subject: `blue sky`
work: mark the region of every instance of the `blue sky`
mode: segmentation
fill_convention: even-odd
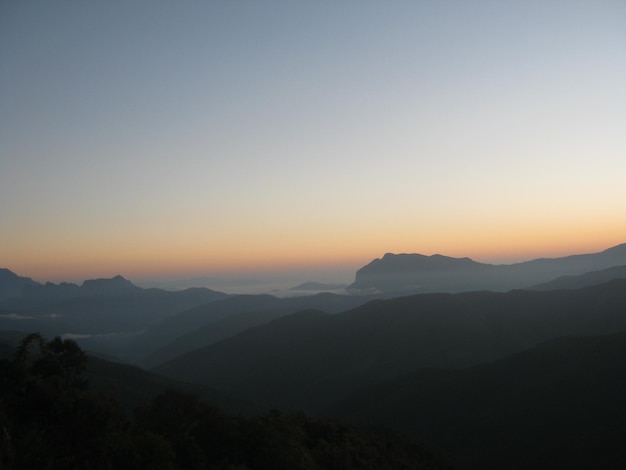
[[[419,2],[155,1],[59,2],[9,0],[0,5],[0,265],[46,281],[121,273],[132,276],[212,274],[312,267],[358,267],[386,252],[443,253],[491,262],[598,250],[626,241],[626,138],[626,2],[620,1]]]

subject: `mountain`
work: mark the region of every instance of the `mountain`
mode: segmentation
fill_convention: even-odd
[[[406,376],[370,384],[340,401],[327,411],[327,415],[344,420],[386,426],[414,435],[423,442],[440,449],[461,469],[543,469],[562,468],[575,469],[626,468],[626,454],[622,448],[626,432],[626,331],[612,335],[556,339],[524,352],[491,363],[462,370],[422,370]]]
[[[222,410],[233,413],[254,414],[265,410],[251,402],[226,395],[208,387],[173,380],[131,365],[125,364],[88,354],[85,375],[91,390],[102,392],[120,401],[127,409],[131,410],[138,406],[144,405],[157,396],[169,389],[173,389],[196,395],[204,401]],[[17,345],[26,337],[27,333],[12,331],[0,331],[0,359],[13,359]]]
[[[147,330],[138,341],[149,344],[153,349],[157,344],[163,345],[141,361],[142,366],[152,367],[195,349],[207,346],[257,326],[304,309],[315,309],[330,313],[339,313],[367,302],[371,298],[363,296],[350,296],[327,293],[314,295],[290,298],[280,298],[268,295],[242,295],[204,305],[165,319]],[[186,329],[185,335],[180,333],[182,328]]]
[[[118,275],[110,279],[97,279],[84,281],[80,288],[77,284],[63,282],[59,284],[55,284],[50,282],[43,284],[36,282],[29,278],[18,276],[7,269],[0,269],[0,301],[9,299],[24,298],[43,300],[55,300],[67,298],[96,295],[110,295],[125,294],[133,290],[141,290],[131,282]]]
[[[131,282],[119,275],[109,279],[105,278],[84,281],[81,286],[71,283],[64,282],[59,284],[48,282],[43,285],[39,284],[27,286],[22,292],[21,296],[29,299],[44,300],[54,300],[93,296],[105,296],[122,295],[134,292],[138,292],[142,290]]]
[[[54,284],[48,283],[44,285],[27,283],[23,288],[20,296],[11,297],[0,301],[0,330],[38,331],[47,336],[71,334],[83,347],[112,355],[122,355],[138,333],[166,317],[194,307],[230,297],[223,293],[204,288],[193,288],[174,292],[157,289],[141,289],[119,275],[110,279],[87,280],[80,286],[69,283]]]
[[[545,290],[568,289],[574,289],[603,283],[615,279],[626,279],[626,266],[616,266],[614,267],[599,271],[594,271],[576,276],[563,276],[549,282],[528,288],[531,290]]]
[[[27,296],[8,300],[0,304],[0,310],[24,314],[34,319],[45,317],[61,320],[69,326],[70,330],[64,332],[87,334],[108,334],[126,331],[139,331],[161,319],[189,308],[223,298],[228,295],[207,289],[194,289],[172,292],[155,289],[138,289],[130,289],[125,293],[118,292],[106,294],[82,295],[55,299],[47,297]]]
[[[531,348],[545,341],[564,335],[606,334],[626,330],[626,280],[618,280],[584,289],[542,292],[512,291],[507,293],[475,292],[456,294],[427,294],[373,301],[348,311],[333,315],[311,310],[288,315],[214,344],[185,354],[156,368],[157,372],[181,380],[201,383],[222,390],[235,392],[280,407],[316,411],[373,380],[390,378],[425,367],[462,368],[480,364]]]
[[[17,275],[8,269],[0,268],[0,301],[21,296],[25,287],[30,286],[39,286],[40,284],[27,277],[22,277]]]
[[[82,287],[83,290],[92,295],[106,295],[127,293],[130,290],[139,290],[140,288],[134,285],[131,281],[127,280],[120,275],[118,275],[110,279],[101,279],[87,280],[83,282]]]
[[[188,469],[218,468],[225,469],[359,469],[402,468],[420,470],[453,469],[444,460],[410,438],[394,432],[359,428],[340,423],[308,417],[302,413],[284,414],[276,410],[260,415],[227,414],[210,399],[208,403],[185,391],[184,384],[173,384],[176,389],[159,390],[169,381],[128,366],[92,360],[72,342],[55,339],[48,342],[36,335],[29,338],[31,348],[21,348],[19,355],[0,360],[2,433],[0,452],[2,468],[93,469],[129,468]]]
[[[164,347],[177,339],[197,330],[204,328],[214,329],[214,325],[224,318],[244,312],[262,309],[278,301],[277,297],[267,294],[257,295],[237,295],[206,304],[196,306],[165,318],[147,328],[143,333],[134,340],[133,350],[132,354],[138,359]],[[143,365],[151,362],[143,360]],[[187,351],[183,345],[183,352]]]
[[[427,292],[458,292],[474,290],[485,290],[504,291],[550,281],[557,277],[567,275],[578,275],[595,270],[600,270],[619,265],[626,265],[626,244],[622,244],[599,253],[576,255],[550,259],[546,258],[508,265],[499,265],[479,263],[467,258],[454,258],[440,255],[426,256],[418,254],[394,254],[388,253],[381,259],[376,259],[356,272],[354,283],[349,286],[350,290],[356,292],[381,292],[402,291]]]
[[[353,291],[377,291],[381,292],[409,290],[438,291],[464,291],[474,290],[482,283],[475,278],[482,278],[493,271],[493,265],[478,263],[468,258],[453,258],[440,255],[426,256],[418,254],[397,254],[387,253],[380,259],[376,259],[356,272],[355,282],[348,287]]]

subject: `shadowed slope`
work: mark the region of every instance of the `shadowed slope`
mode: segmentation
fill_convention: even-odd
[[[240,296],[206,305],[167,319],[147,331],[144,336],[151,338],[159,334],[161,343],[166,338],[173,338],[172,332],[180,331],[181,324],[186,324],[191,313],[199,320],[203,314],[204,321],[202,327],[183,335],[149,355],[142,363],[148,367],[157,365],[190,351],[207,346],[240,333],[249,328],[264,324],[274,319],[305,309],[315,309],[330,313],[337,313],[362,304],[368,301],[371,297],[359,296],[349,296],[324,293],[318,295],[289,298],[278,298],[266,295],[262,296]],[[172,328],[165,329],[166,324]]]
[[[605,336],[555,339],[536,348],[495,362],[459,371],[445,370],[425,370],[395,379],[371,384],[342,400],[327,411],[328,415],[348,420],[388,426],[412,434],[436,447],[440,448],[462,468],[473,469],[581,468],[625,468],[626,454],[622,447],[626,435],[626,332]]]
[[[580,290],[545,292],[515,291],[504,293],[479,292],[460,294],[430,294],[375,301],[338,315],[330,315],[312,311],[298,313],[246,331],[232,338],[184,355],[157,368],[161,373],[187,381],[200,382],[219,389],[236,391],[277,406],[317,410],[372,380],[389,378],[424,367],[460,368],[483,363],[521,351],[558,336],[600,334],[626,330],[626,280]]]

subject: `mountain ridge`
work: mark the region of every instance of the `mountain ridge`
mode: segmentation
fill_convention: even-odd
[[[604,283],[614,279],[626,279],[626,265],[624,266],[615,266],[604,270],[592,271],[576,276],[562,276],[546,283],[541,284],[528,287],[529,290],[545,290],[568,289],[574,289],[591,285]]]
[[[563,335],[604,334],[625,330],[626,280],[617,280],[602,285],[567,291],[513,291],[506,293],[483,292],[424,294],[374,301],[338,314],[290,315],[250,329],[207,347],[197,349],[159,366],[154,370],[181,380],[200,382],[215,388],[247,393],[276,406],[316,411],[353,389],[375,379],[389,378],[422,367],[468,367],[528,349],[544,341]]]
[[[540,258],[512,264],[491,264],[478,262],[466,257],[456,258],[437,254],[429,256],[420,254],[399,254],[387,253],[381,258],[377,258],[356,271],[354,282],[347,288],[353,293],[407,291],[412,290],[416,292],[458,292],[476,290],[503,291],[546,282],[565,275],[579,275],[590,271],[599,270],[626,264],[626,242],[596,253],[578,254],[554,258]]]
[[[626,390],[626,369],[623,358],[626,353],[626,331],[607,335],[554,338],[531,349],[488,363],[461,370],[422,370],[392,379],[371,383],[334,404],[324,415],[355,423],[366,422],[372,425],[386,426],[411,434],[433,446],[440,448],[462,468],[472,469],[577,468],[618,468],[616,462],[626,463],[621,444],[626,431],[626,404],[622,398]],[[489,451],[485,452],[484,442],[489,442]],[[612,463],[608,467],[604,460]]]
[[[23,277],[6,268],[0,268],[0,301],[21,295],[23,289],[27,286],[36,286],[41,284],[28,277]]]

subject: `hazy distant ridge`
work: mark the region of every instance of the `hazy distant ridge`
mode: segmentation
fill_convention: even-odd
[[[17,276],[9,271],[9,275],[3,273],[9,280],[1,284],[10,295],[0,301],[0,312],[20,314],[23,319],[18,325],[10,318],[0,318],[0,329],[14,329],[19,328],[25,331],[39,331],[48,336],[68,333],[89,335],[139,331],[165,317],[193,307],[228,297],[227,294],[204,288],[196,288],[172,292],[159,289],[143,289],[119,275],[109,279],[97,279],[84,281],[81,286],[71,283],[47,283],[43,285],[28,279]]]
[[[603,270],[589,272],[581,275],[573,276],[563,276],[548,282],[531,287],[532,290],[574,289],[602,283],[615,279],[626,279],[626,266],[616,266]]]
[[[558,258],[543,258],[515,264],[501,265],[480,263],[467,258],[456,258],[439,255],[427,256],[419,254],[394,254],[388,253],[381,259],[376,259],[357,271],[354,283],[348,287],[355,292],[374,291],[457,292],[475,290],[485,290],[504,291],[547,282],[564,275],[579,275],[590,271],[601,270],[620,265],[626,265],[626,244],[622,244],[598,253],[577,255]]]
[[[10,298],[20,296],[25,287],[30,286],[39,286],[40,284],[30,278],[19,276],[8,269],[4,268],[0,268],[0,301]]]

